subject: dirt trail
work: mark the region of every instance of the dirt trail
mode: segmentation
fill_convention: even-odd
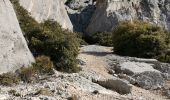
[[[108,47],[106,48],[100,48],[103,49],[99,52],[95,51],[97,52],[90,51],[86,51],[81,49],[79,56],[80,59],[86,63],[86,65],[82,66],[83,68],[83,70],[88,71],[94,71],[99,74],[103,76],[108,78],[112,78],[112,75],[108,74],[108,69],[107,71],[106,66],[109,64],[106,62],[101,58],[105,57],[103,56],[110,53],[111,55],[112,51],[112,48]]]
[[[82,66],[84,71],[92,71],[96,72],[96,73],[101,75],[107,79],[109,79],[113,77],[110,73],[109,75],[108,72],[106,68],[106,67],[108,64],[107,60],[105,58],[106,55],[111,54],[112,54],[112,48],[110,47],[104,47],[100,46],[96,47],[94,46],[90,46],[85,48],[83,48],[85,47],[81,48],[80,53],[78,58],[85,62],[85,65]],[[159,94],[159,95],[148,90],[142,89],[138,87],[134,86],[132,88],[132,93],[128,95],[125,95],[125,97],[131,98],[133,100],[169,100],[164,98],[166,97],[164,97]],[[102,99],[105,100],[110,100],[112,99]],[[96,100],[98,99],[94,99],[92,100]],[[104,97],[106,96],[102,96]],[[121,99],[123,100],[123,98]],[[107,98],[107,95],[106,97]],[[108,97],[109,98],[109,95]]]

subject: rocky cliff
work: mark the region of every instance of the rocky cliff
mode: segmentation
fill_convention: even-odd
[[[17,20],[14,10],[12,6],[12,5],[9,0],[0,0],[0,74],[3,73],[11,71],[15,71],[18,68],[23,66],[27,66],[33,62],[34,62],[34,59],[28,48],[25,40],[22,33]]]
[[[64,2],[63,0],[20,0],[20,2],[21,6],[22,6],[30,12],[32,17],[36,19],[39,22],[43,22],[45,20],[51,19],[56,21],[65,29],[67,29],[72,30],[73,28],[72,24],[69,18],[65,9]]]
[[[166,28],[168,30],[170,30],[170,1],[168,0],[98,0],[96,6],[96,10],[92,17],[91,21],[86,30],[86,33],[89,34],[99,32],[107,31],[111,31],[119,21],[126,20],[133,20],[137,19],[151,22],[159,25]]]
[[[67,7],[68,14],[73,25],[73,30],[77,32],[83,32],[84,34],[84,31],[89,23],[90,20],[95,10],[95,7],[92,1],[93,0],[67,0],[67,2],[65,3]]]

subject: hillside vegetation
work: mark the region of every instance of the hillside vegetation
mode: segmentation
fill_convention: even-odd
[[[170,39],[169,34],[166,30],[156,25],[151,24],[147,22],[139,21],[135,21],[131,22],[129,21],[126,21],[122,22],[112,31],[113,35],[113,42],[114,52],[121,55],[126,56],[131,56],[147,58],[154,58],[158,59],[162,61],[170,61],[168,52],[170,43]]]
[[[35,57],[43,55],[50,57],[50,58],[53,62],[56,69],[61,71],[68,72],[76,72],[80,70],[80,69],[77,65],[76,57],[77,57],[79,49],[80,40],[78,35],[67,30],[63,30],[60,25],[56,22],[51,20],[48,20],[43,23],[39,23],[35,21],[23,7],[21,7],[18,1],[19,0],[11,0],[12,3],[14,7],[22,30],[26,39],[27,39],[29,48]]]

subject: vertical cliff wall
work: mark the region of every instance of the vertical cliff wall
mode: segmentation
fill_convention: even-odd
[[[16,16],[13,8],[12,5],[9,0],[0,0],[0,74],[5,73],[10,71],[14,71],[20,67],[24,66],[28,66],[29,65],[33,62],[34,62],[34,59],[31,53],[28,48],[26,43],[25,38],[24,38],[22,33]]]
[[[96,9],[95,13],[94,13],[89,25],[88,26],[86,30],[86,33],[89,34],[95,33],[97,32],[110,31],[116,26],[119,21],[126,20],[133,20],[138,19],[151,22],[159,25],[166,28],[168,30],[170,30],[170,1],[168,0],[97,0]]]

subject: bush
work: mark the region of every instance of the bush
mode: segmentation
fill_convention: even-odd
[[[166,54],[167,49],[168,51],[169,45],[169,34],[162,28],[152,24],[146,22],[138,21],[128,22],[130,21],[123,21],[125,22],[121,22],[113,31],[113,40],[114,52],[121,55],[127,56],[131,56],[149,58],[157,58],[157,60],[159,56],[162,55]]]
[[[61,27],[58,23],[50,20],[43,22],[45,23],[40,23],[40,24],[35,21],[24,8],[20,6],[18,0],[11,0],[11,1],[13,4],[17,14],[18,19],[20,23],[20,26],[22,30],[25,34],[25,38],[27,39],[29,48],[35,57],[42,55],[49,56],[50,58],[53,62],[56,69],[61,71],[70,72],[75,72],[79,71],[79,67],[77,67],[76,57],[77,57],[79,49],[80,41],[81,39],[77,38],[80,37],[75,33],[69,32],[71,31],[63,30]]]
[[[36,72],[38,71],[33,68],[35,67],[29,67],[27,68],[21,68],[20,71],[19,75],[22,81],[27,83],[31,83],[35,81],[36,79]]]
[[[7,73],[0,75],[0,85],[11,86],[17,84],[21,81],[28,83],[36,82],[38,78],[38,76],[43,75],[49,75],[54,74],[53,68],[54,69],[53,63],[50,59],[49,57],[45,56],[38,56],[36,59],[36,64],[35,62],[32,66],[25,68],[27,67],[23,67],[19,69],[14,73],[13,72]]]
[[[96,33],[92,35],[92,38],[95,43],[103,46],[113,46],[112,35],[112,33],[110,32],[104,32],[100,33]]]
[[[19,83],[20,81],[20,79],[16,74],[12,73],[5,73],[1,75],[0,76],[0,85],[9,86],[11,86]]]
[[[40,56],[36,58],[36,62],[37,63],[33,64],[33,69],[34,67],[35,71],[36,69],[39,74],[44,74],[42,75],[47,74],[54,74],[54,70],[53,72],[54,67],[53,63],[50,59],[49,57],[44,56]]]
[[[37,80],[39,75],[50,75],[54,74],[53,68],[54,69],[53,63],[50,59],[49,57],[45,56],[40,56],[36,58],[36,63],[34,63],[31,67],[25,68],[21,68],[19,72],[19,77],[20,77],[22,81],[29,83],[34,82]]]

